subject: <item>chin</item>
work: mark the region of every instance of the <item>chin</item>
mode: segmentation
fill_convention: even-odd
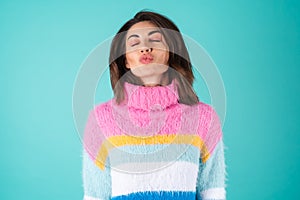
[[[167,71],[169,67],[167,65],[154,63],[148,63],[150,64],[145,64],[145,65],[133,68],[131,70],[134,75],[141,78],[155,76],[160,76]]]

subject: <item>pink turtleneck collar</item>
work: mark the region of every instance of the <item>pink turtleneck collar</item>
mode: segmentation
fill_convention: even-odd
[[[125,102],[127,102],[127,106],[133,108],[140,109],[148,111],[148,110],[165,109],[170,106],[176,104],[178,104],[178,91],[174,79],[169,85],[163,86],[156,86],[148,87],[137,85],[132,84],[127,82],[124,83],[125,97]]]

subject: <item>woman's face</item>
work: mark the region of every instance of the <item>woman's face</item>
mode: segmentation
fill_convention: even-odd
[[[168,47],[166,43],[165,39],[157,26],[148,21],[144,21],[134,24],[128,31],[126,37],[126,67],[130,69],[136,75],[140,77],[155,75],[160,75],[168,69],[168,62],[169,56]]]

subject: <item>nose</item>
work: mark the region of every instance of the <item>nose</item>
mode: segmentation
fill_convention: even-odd
[[[153,50],[153,48],[144,48],[139,51],[142,53],[151,53]]]

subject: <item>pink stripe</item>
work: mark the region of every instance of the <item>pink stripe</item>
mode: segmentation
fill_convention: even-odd
[[[112,136],[116,136],[126,134],[137,137],[144,136],[148,136],[176,134],[198,134],[199,136],[204,142],[209,152],[212,153],[218,141],[221,139],[222,135],[220,124],[217,114],[211,106],[200,102],[198,105],[193,106],[189,106],[182,104],[177,104],[165,110],[148,111],[130,108],[124,105],[116,105],[113,100],[106,103],[98,105],[90,114],[85,131],[84,141],[84,145],[92,158],[95,159],[101,145],[104,140]]]

